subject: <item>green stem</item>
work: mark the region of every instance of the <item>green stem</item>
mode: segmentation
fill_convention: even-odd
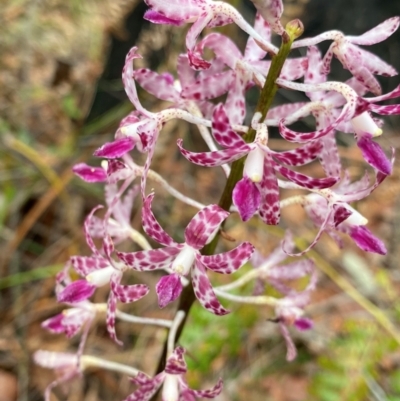
[[[288,23],[286,27],[286,31],[282,36],[282,43],[278,54],[272,58],[271,65],[257,104],[255,112],[261,112],[261,117],[260,122],[264,121],[277,91],[278,87],[275,82],[279,76],[282,68],[289,54],[291,46],[294,40],[302,34],[302,26],[300,20],[295,20]],[[232,168],[219,202],[219,206],[228,212],[232,203],[232,196],[233,190],[236,184],[242,177],[246,156],[232,163]],[[180,296],[178,310],[186,313],[176,332],[175,342],[177,342],[182,332],[191,307],[196,299],[192,286],[190,284],[183,289]],[[214,239],[202,249],[202,254],[207,255],[213,255],[219,240],[219,235],[216,235]],[[158,364],[157,373],[163,372],[165,366],[167,351],[167,342],[165,342],[163,352]],[[257,133],[253,128],[249,128],[248,132],[242,138],[248,143],[253,142]]]

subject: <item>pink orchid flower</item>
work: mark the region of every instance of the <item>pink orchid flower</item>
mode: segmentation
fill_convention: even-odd
[[[321,147],[316,143],[312,143],[292,151],[280,152],[275,152],[267,147],[268,137],[267,129],[265,124],[259,124],[255,141],[251,143],[247,143],[232,129],[222,103],[215,108],[213,116],[213,129],[212,133],[217,143],[227,149],[204,153],[193,153],[183,148],[181,139],[177,142],[183,156],[191,162],[202,166],[213,167],[234,161],[247,155],[242,178],[236,185],[233,194],[233,201],[244,221],[250,219],[258,209],[261,218],[267,224],[278,224],[280,215],[278,182],[275,173],[279,173],[289,180],[304,188],[324,188],[332,186],[337,182],[337,178],[331,177],[316,179],[291,170],[281,165],[298,166],[309,163],[317,158]]]
[[[240,13],[231,5],[222,1],[202,0],[145,0],[146,4],[151,8],[145,14],[144,18],[154,23],[164,24],[179,25],[186,23],[194,22],[192,26],[189,30],[186,37],[186,45],[191,66],[195,69],[209,69],[211,64],[202,58],[200,54],[195,50],[196,40],[204,28],[209,27],[222,26],[234,22],[243,30],[255,39],[260,46],[266,51],[273,54],[277,53],[278,49],[263,37],[247,23]]]
[[[359,36],[345,36],[341,31],[329,31],[316,36],[314,38],[298,40],[293,44],[292,48],[315,45],[325,40],[334,40],[323,59],[323,70],[325,74],[329,73],[332,58],[334,54],[342,64],[344,68],[348,69],[354,77],[370,91],[378,96],[381,92],[381,88],[379,83],[373,75],[376,74],[386,76],[392,76],[397,75],[397,71],[391,66],[373,54],[358,47],[357,45],[371,45],[382,42],[394,33],[398,29],[400,21],[400,17],[392,17],[374,28]]]
[[[107,329],[111,338],[119,344],[123,344],[116,338],[115,327],[115,320],[117,301],[118,300],[124,303],[129,303],[137,301],[147,294],[149,290],[148,286],[143,284],[129,285],[120,285],[123,273],[126,267],[120,263],[112,260],[111,255],[114,250],[114,244],[109,235],[105,232],[103,243],[103,254],[97,249],[90,234],[90,227],[93,227],[92,220],[95,211],[103,206],[98,206],[91,211],[86,219],[84,225],[84,230],[86,241],[93,254],[92,256],[73,256],[70,260],[73,267],[78,274],[84,277],[67,285],[57,296],[59,302],[64,302],[72,304],[81,302],[92,296],[97,288],[110,283],[111,289],[108,300],[107,311]]]
[[[205,398],[210,399],[214,398],[220,394],[223,387],[223,383],[221,378],[213,388],[206,390],[196,390],[190,389],[184,377],[187,370],[187,366],[183,357],[185,350],[181,347],[177,347],[167,360],[165,370],[154,377],[150,378],[141,372],[131,381],[139,386],[137,390],[128,396],[124,401],[149,401],[162,385],[162,400],[167,401],[194,401],[195,398]]]
[[[206,273],[206,268],[221,274],[232,274],[248,261],[255,248],[249,242],[244,242],[232,250],[224,253],[208,256],[200,254],[200,250],[213,239],[223,221],[230,214],[216,205],[210,205],[199,211],[192,219],[185,230],[185,243],[177,244],[162,228],[153,215],[151,205],[155,194],[150,194],[144,199],[142,223],[145,231],[149,236],[165,247],[163,248],[129,253],[117,252],[117,256],[130,268],[141,271],[150,271],[167,268],[171,270],[171,274],[166,278],[162,278],[157,286],[157,290],[160,306],[164,306],[178,297],[182,289],[180,277],[191,274],[194,293],[203,307],[216,315],[223,315],[229,312],[218,302]]]

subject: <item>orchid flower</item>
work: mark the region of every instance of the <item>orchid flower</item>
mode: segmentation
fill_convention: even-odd
[[[187,370],[187,366],[183,357],[185,350],[181,347],[177,347],[167,359],[165,370],[157,375],[153,378],[149,378],[146,374],[140,373],[131,381],[140,387],[127,397],[124,401],[149,401],[162,385],[162,401],[192,401],[196,398],[206,398],[210,399],[214,398],[220,394],[223,387],[223,383],[221,378],[213,388],[206,390],[194,390],[189,388],[184,376]]]
[[[201,40],[196,47],[197,51],[201,54],[204,48],[212,49],[215,55],[215,60],[222,61],[223,66],[227,66],[231,69],[223,74],[233,73],[225,106],[227,113],[232,124],[242,124],[245,116],[245,92],[248,87],[253,84],[253,79],[261,86],[264,84],[271,62],[266,60],[262,60],[267,54],[257,45],[252,37],[248,39],[245,50],[244,56],[233,41],[224,35],[217,33],[211,33]],[[307,65],[307,59],[303,57],[299,58],[287,59],[280,74],[281,77],[289,80],[295,80],[303,76]],[[270,28],[266,21],[257,13],[254,29],[258,32],[269,41],[271,35]],[[192,95],[193,90],[184,90],[184,95]],[[219,87],[227,83],[220,81]]]
[[[383,133],[367,111],[369,110],[384,114],[400,114],[400,105],[379,106],[373,103],[400,96],[400,85],[387,94],[372,98],[361,98],[350,85],[337,82],[329,82],[314,84],[301,84],[278,79],[277,84],[291,89],[295,89],[307,92],[315,92],[320,93],[325,90],[338,92],[332,95],[319,95],[324,96],[323,100],[312,102],[298,109],[291,115],[283,119],[279,123],[280,133],[285,139],[292,142],[303,143],[328,136],[328,144],[333,141],[333,130],[342,129],[346,132],[354,132],[358,145],[362,152],[364,159],[374,168],[386,175],[391,174],[391,163],[380,146],[371,139]],[[323,114],[324,126],[315,131],[304,133],[292,131],[284,125],[289,122],[291,123],[309,114],[311,112],[315,115]],[[339,114],[334,107],[343,105],[343,99],[338,94],[342,95],[347,102]]]
[[[186,45],[191,66],[195,69],[206,69],[210,68],[210,63],[203,59],[199,53],[195,51],[196,40],[204,28],[209,27],[222,26],[234,22],[243,30],[256,40],[259,45],[266,51],[273,54],[277,53],[278,49],[268,41],[263,38],[254,28],[246,22],[242,16],[234,7],[227,3],[219,1],[205,0],[144,0],[150,8],[145,14],[144,18],[154,23],[162,24],[179,25],[186,23],[195,22],[189,30],[186,37]]]
[[[216,141],[226,149],[218,151],[205,153],[193,153],[183,148],[181,139],[177,143],[183,156],[189,161],[202,166],[212,167],[231,162],[247,155],[242,178],[237,184],[233,193],[233,200],[243,220],[248,221],[258,209],[261,218],[267,224],[278,224],[280,215],[279,200],[279,190],[275,171],[281,174],[286,178],[304,188],[325,188],[334,185],[337,180],[334,176],[320,179],[312,178],[288,169],[279,163],[295,166],[304,165],[314,160],[318,155],[320,147],[313,143],[293,151],[281,152],[274,152],[267,147],[268,137],[266,124],[258,124],[256,140],[252,143],[246,143],[231,127],[223,105],[219,104],[215,109],[213,116],[213,135]],[[255,120],[260,117],[256,115]]]
[[[129,285],[120,285],[123,273],[126,269],[125,265],[112,260],[111,255],[114,249],[114,245],[109,234],[105,232],[103,243],[103,249],[104,257],[96,247],[90,234],[90,226],[93,231],[93,225],[92,221],[94,213],[103,206],[97,206],[91,212],[85,220],[84,230],[86,241],[93,254],[92,256],[75,256],[71,257],[71,263],[76,272],[85,278],[73,282],[65,287],[57,296],[59,302],[78,303],[87,299],[92,296],[97,287],[110,283],[111,289],[108,301],[107,314],[107,329],[111,338],[119,344],[123,344],[116,338],[115,327],[115,319],[117,300],[126,303],[135,302],[147,294],[149,290],[148,286],[143,284]]]
[[[75,336],[79,331],[86,323],[91,322],[94,318],[96,314],[96,309],[94,305],[89,302],[84,301],[77,304],[72,308],[66,309],[60,313],[42,322],[41,326],[46,329],[53,333],[65,333],[68,338]]]
[[[359,36],[345,36],[341,31],[329,31],[321,34],[309,39],[304,39],[294,42],[292,48],[315,45],[325,40],[334,40],[323,59],[323,70],[325,74],[329,73],[332,58],[334,54],[342,64],[344,68],[348,69],[354,77],[370,91],[378,96],[381,92],[381,88],[379,83],[374,76],[374,74],[389,76],[397,75],[397,71],[391,66],[373,54],[358,47],[357,45],[371,45],[382,42],[394,33],[398,28],[400,21],[400,17],[392,17],[363,34]]]
[[[155,194],[151,194],[146,197],[143,207],[142,225],[145,231],[149,236],[164,246],[164,248],[130,253],[117,252],[117,256],[130,268],[141,271],[151,271],[168,267],[171,271],[170,275],[161,279],[157,286],[157,293],[159,300],[159,305],[163,307],[177,298],[182,290],[181,277],[191,274],[194,291],[196,296],[204,308],[217,315],[222,315],[229,312],[218,302],[206,273],[206,268],[221,274],[231,274],[248,261],[255,248],[250,243],[245,242],[230,251],[210,256],[201,255],[200,250],[213,239],[223,221],[230,214],[216,205],[210,205],[199,211],[192,219],[185,230],[185,243],[177,244],[162,228],[155,218],[151,210],[151,204]]]
[[[337,187],[330,189],[317,190],[303,198],[302,205],[310,218],[319,229],[318,233],[313,241],[304,251],[294,254],[291,248],[284,242],[283,249],[288,255],[295,256],[303,255],[315,245],[324,231],[331,235],[341,245],[340,239],[335,235],[335,231],[340,231],[349,234],[359,248],[365,251],[386,255],[386,249],[382,241],[375,237],[365,226],[369,222],[366,218],[349,205],[349,203],[363,199],[375,190],[381,182],[388,176],[378,172],[374,184],[370,186],[369,179],[367,174],[358,182],[351,183],[347,173]]]

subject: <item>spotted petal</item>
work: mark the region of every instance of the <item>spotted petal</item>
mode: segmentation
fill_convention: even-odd
[[[210,167],[214,167],[219,166],[223,164],[229,163],[239,159],[248,153],[254,146],[246,144],[241,145],[241,146],[218,151],[206,152],[199,152],[197,153],[188,151],[182,147],[182,140],[180,139],[176,142],[183,156],[189,161],[193,163],[201,166]]]
[[[103,257],[96,257],[76,256],[72,256],[70,259],[72,265],[75,271],[80,275],[84,277],[90,273],[97,270],[107,267],[111,264]]]
[[[201,210],[194,216],[185,229],[185,242],[190,246],[196,249],[201,249],[206,243],[210,241],[222,222],[224,220],[228,217],[229,213],[217,205],[209,205]]]
[[[303,146],[293,150],[281,152],[277,152],[269,151],[271,155],[281,163],[291,166],[301,166],[309,163],[316,159],[319,155],[321,151],[322,147],[321,143],[318,141],[313,141]]]
[[[124,344],[119,340],[118,340],[115,329],[116,310],[117,304],[117,299],[113,291],[110,291],[110,292],[107,305],[106,324],[107,330],[109,335],[111,339],[117,343],[117,344],[121,346]]]
[[[140,387],[127,397],[124,401],[149,401],[161,386],[163,382],[165,377],[165,373],[163,372],[157,375],[153,378],[149,378],[144,374],[140,372],[137,376],[132,379],[133,382],[137,384]]]
[[[207,398],[209,399],[217,397],[221,392],[223,388],[223,382],[220,378],[216,385],[209,389],[203,390],[194,390],[187,387],[187,388],[183,390],[183,400],[186,401],[192,400],[192,398],[185,398],[186,393],[192,397],[201,398]]]
[[[152,238],[159,243],[165,246],[176,246],[177,244],[163,229],[156,219],[151,209],[151,205],[154,197],[154,193],[150,193],[144,200],[142,212],[142,223],[144,231]]]
[[[206,269],[199,260],[195,260],[195,266],[192,270],[192,279],[193,289],[196,296],[199,301],[203,307],[212,313],[221,316],[230,312],[222,306],[216,297],[206,273]]]
[[[111,289],[114,294],[119,301],[125,303],[130,303],[135,302],[143,297],[148,294],[149,290],[148,286],[143,284],[129,285],[120,285],[121,278],[121,274],[114,274],[111,278]]]
[[[267,154],[265,154],[264,167],[263,172],[263,176],[262,180],[259,184],[259,188],[261,196],[261,200],[260,205],[259,214],[262,220],[267,224],[271,225],[275,225],[279,224],[280,216],[279,189],[277,180],[274,169],[271,164],[270,156]]]
[[[133,76],[140,86],[144,89],[151,94],[155,96],[159,99],[168,101],[175,102],[179,101],[180,95],[168,78],[170,78],[162,74],[159,74],[145,68],[141,68],[133,72]]]
[[[183,245],[178,245],[175,247],[167,247],[158,249],[134,252],[132,253],[116,252],[118,258],[124,262],[128,266],[135,270],[142,271],[148,271],[164,269],[169,267],[176,256],[180,251]]]
[[[228,148],[236,148],[246,143],[236,132],[232,130],[228,116],[224,106],[221,102],[215,108],[213,113],[212,122],[212,134],[217,143],[222,146]]]
[[[286,178],[300,186],[304,188],[313,189],[320,189],[329,188],[333,186],[337,182],[339,178],[337,177],[313,178],[308,176],[288,169],[280,165],[273,161],[272,160],[273,167],[281,174]]]
[[[227,252],[222,253],[209,256],[202,255],[197,257],[204,266],[213,271],[222,274],[230,274],[236,271],[244,264],[249,260],[255,249],[253,245],[248,242],[244,242],[237,247]]]

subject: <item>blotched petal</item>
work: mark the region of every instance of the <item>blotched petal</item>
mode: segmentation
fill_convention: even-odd
[[[244,144],[238,147],[218,151],[206,152],[191,152],[187,150],[182,147],[182,140],[180,139],[176,142],[183,156],[189,161],[193,163],[201,166],[210,167],[214,167],[219,166],[223,164],[229,163],[239,159],[245,155],[255,147],[250,144]]]
[[[199,301],[203,307],[212,313],[219,316],[229,313],[229,310],[225,309],[220,303],[215,295],[210,282],[207,276],[205,268],[199,260],[196,260],[194,269],[192,267],[192,279],[193,289],[196,296]]]
[[[134,252],[132,253],[116,252],[118,258],[124,262],[128,266],[135,270],[142,271],[148,271],[164,269],[169,267],[176,256],[180,251],[184,245],[178,245],[173,247],[167,247],[158,249]]]
[[[262,197],[260,203],[259,214],[262,220],[267,224],[271,225],[275,225],[279,224],[280,216],[279,188],[277,179],[275,173],[274,169],[271,164],[271,159],[269,154],[265,154],[263,177],[259,185],[259,189]]]
[[[244,242],[235,248],[227,252],[222,253],[209,256],[199,255],[198,258],[203,265],[209,269],[217,273],[224,274],[230,274],[236,271],[244,264],[249,260],[255,249],[253,245],[248,242]]]
[[[157,375],[153,378],[150,378],[144,374],[140,372],[140,373],[131,380],[140,387],[127,397],[124,401],[149,401],[161,386],[163,382],[165,377],[165,373],[163,372]]]
[[[232,130],[228,116],[224,106],[221,102],[215,108],[213,112],[212,121],[212,134],[217,143],[222,146],[228,148],[235,148],[245,144],[245,142],[239,134]]]
[[[142,212],[142,223],[144,231],[152,238],[159,243],[165,246],[176,246],[177,244],[164,230],[158,222],[155,217],[151,209],[151,205],[154,197],[154,193],[150,193],[144,200]]]
[[[185,242],[187,244],[195,249],[201,249],[207,243],[211,241],[223,220],[224,220],[228,217],[229,213],[217,205],[209,205],[201,210],[194,216],[185,229]]]
[[[149,286],[143,284],[129,285],[121,285],[120,283],[122,275],[119,272],[111,277],[111,289],[114,294],[119,301],[125,303],[131,303],[137,301],[149,293]]]
[[[72,265],[75,271],[80,275],[84,277],[94,271],[110,266],[109,261],[102,257],[96,257],[76,256],[72,256],[70,259]]]

